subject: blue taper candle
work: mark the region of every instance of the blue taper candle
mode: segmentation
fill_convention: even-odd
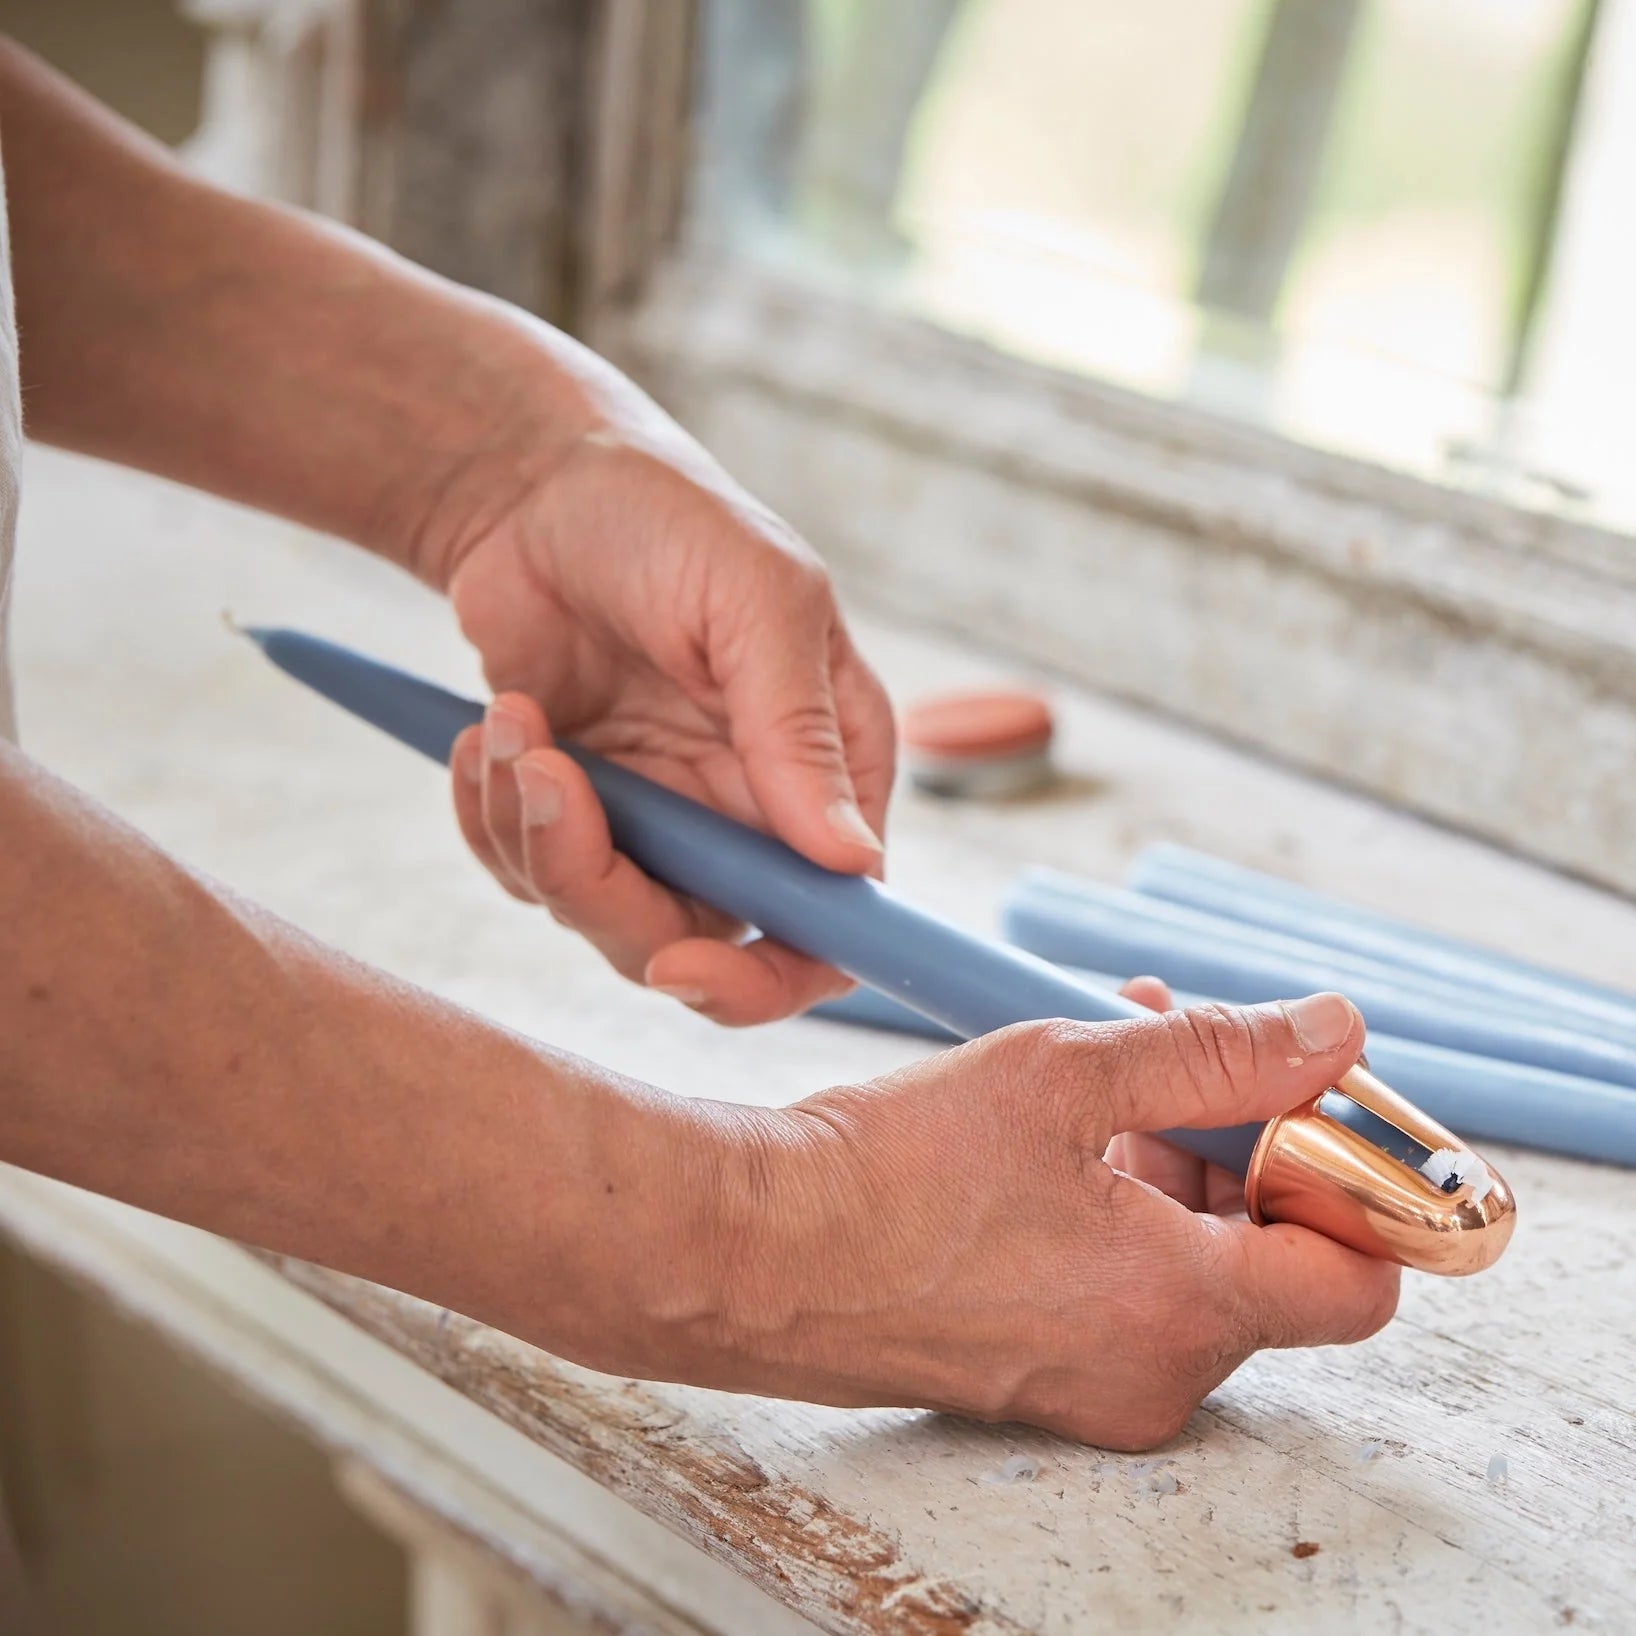
[[[1488,995],[1495,1003],[1565,1022],[1612,1040],[1636,1042],[1636,995],[1402,920],[1174,843],[1145,848],[1132,865],[1128,884],[1138,892],[1385,963],[1400,973],[1414,973]]]
[[[1048,960],[1075,967],[1151,973],[1180,988],[1250,1005],[1289,993],[1334,987],[1348,992],[1374,1030],[1459,1051],[1636,1088],[1636,1048],[1551,1020],[1535,1020],[1514,1002],[1509,1011],[1497,1009],[1491,996],[1473,995],[1462,1004],[1458,989],[1430,987],[1413,973],[1402,974],[1294,937],[1042,868],[1026,872],[1012,887],[1004,904],[1003,925],[1009,940]]]
[[[966,1039],[1021,1021],[1061,1017],[1093,1022],[1149,1017],[1149,1011],[1113,993],[1090,990],[1043,960],[964,930],[914,907],[874,880],[829,872],[785,844],[569,742],[559,746],[584,769],[605,811],[615,846],[654,877],[867,984]],[[445,765],[458,732],[482,719],[482,705],[321,639],[285,629],[252,627],[243,630],[277,666],[346,710]],[[1166,1139],[1243,1175],[1262,1126],[1251,1124],[1214,1130],[1166,1132]],[[1339,1115],[1353,1109],[1349,1098],[1330,1093]]]

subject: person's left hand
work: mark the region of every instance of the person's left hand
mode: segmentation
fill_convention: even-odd
[[[780,838],[814,861],[842,872],[877,872],[894,762],[893,714],[881,685],[853,647],[822,563],[788,526],[753,499],[650,402],[627,389],[612,422],[601,416],[551,470],[455,552],[437,573],[497,695],[482,726],[460,736],[452,757],[456,811],[468,843],[507,889],[585,935],[626,976],[667,992],[720,1022],[749,1025],[792,1013],[849,987],[835,971],[767,939],[745,942],[743,927],[655,882],[612,848],[604,814],[583,772],[551,743],[560,734]]]

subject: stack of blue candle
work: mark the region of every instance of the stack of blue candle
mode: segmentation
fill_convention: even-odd
[[[1198,997],[1250,1004],[1327,989],[1348,993],[1366,1017],[1371,1067],[1435,1119],[1467,1135],[1636,1167],[1636,997],[1430,931],[1183,847],[1153,847],[1137,858],[1128,888],[1109,887],[1052,870],[1030,870],[1015,883],[1005,904],[1004,931],[1012,942],[1104,986],[1141,972],[1165,979],[1183,1005]],[[820,1012],[851,1021],[938,1037],[935,1026],[882,996],[862,990]]]

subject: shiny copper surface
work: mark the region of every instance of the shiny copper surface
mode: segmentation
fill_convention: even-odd
[[[1485,1162],[1490,1185],[1486,1195],[1467,1183],[1450,1193],[1320,1109],[1321,1098],[1315,1098],[1270,1121],[1257,1144],[1246,1180],[1246,1202],[1256,1223],[1280,1221],[1306,1226],[1369,1254],[1432,1273],[1461,1277],[1493,1265],[1505,1248],[1515,1226],[1515,1200],[1502,1178]],[[1461,1141],[1360,1066],[1343,1077],[1334,1087],[1430,1151],[1465,1148]]]

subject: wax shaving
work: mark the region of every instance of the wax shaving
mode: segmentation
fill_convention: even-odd
[[[1174,1494],[1180,1491],[1180,1484],[1173,1472],[1164,1468],[1170,1463],[1162,1458],[1129,1462],[1124,1469],[1125,1476],[1134,1483],[1140,1492],[1157,1497]]]
[[[1494,1454],[1488,1463],[1485,1479],[1491,1486],[1499,1486],[1508,1482],[1509,1470],[1507,1457],[1502,1454]]]
[[[1385,1444],[1374,1441],[1366,1441],[1357,1448],[1354,1454],[1354,1459],[1360,1463],[1371,1463],[1383,1457],[1388,1452]]]
[[[1018,1454],[1010,1457],[999,1467],[985,1474],[982,1480],[987,1485],[1003,1485],[1034,1480],[1040,1470],[1038,1461],[1026,1455]]]
[[[1451,1148],[1440,1148],[1431,1154],[1421,1167],[1422,1172],[1432,1184],[1446,1193],[1453,1193],[1463,1186],[1469,1190],[1471,1203],[1480,1203],[1493,1188],[1493,1177],[1482,1160],[1468,1150]]]

